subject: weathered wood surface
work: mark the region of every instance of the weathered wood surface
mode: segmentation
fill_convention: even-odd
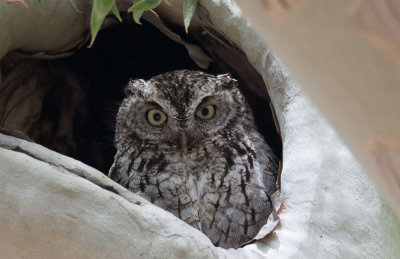
[[[90,12],[90,6],[88,1],[75,1],[76,8],[82,13],[80,13],[74,8],[70,1],[59,1],[55,2],[47,1],[43,1],[44,11],[39,8],[36,0],[28,0],[24,2],[29,6],[27,7],[17,1],[3,0],[0,3],[0,28],[8,28],[0,30],[0,59],[10,51],[18,49],[28,53],[42,54],[41,52],[51,55],[55,55],[63,53],[81,43],[87,35],[88,29],[87,23]],[[14,15],[6,15],[11,12]]]
[[[37,144],[0,134],[0,215],[0,252],[2,258],[157,258],[177,258],[181,257],[200,258],[213,258],[218,256],[219,252],[205,235],[191,227],[171,214],[159,208],[115,183],[99,171],[75,160],[47,149]]]
[[[345,0],[329,1],[307,0],[298,1],[284,0],[259,0],[255,1],[237,0],[243,11],[266,42],[288,68],[291,73],[321,110],[378,186],[380,191],[396,213],[400,218],[400,43],[400,1],[379,1]]]

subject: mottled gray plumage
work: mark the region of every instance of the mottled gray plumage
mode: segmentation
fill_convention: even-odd
[[[275,185],[277,170],[277,162],[270,148],[256,128],[252,114],[245,99],[237,87],[238,83],[227,74],[215,76],[200,72],[182,70],[167,73],[154,77],[147,81],[139,79],[130,82],[116,120],[115,144],[117,151],[109,176],[117,182],[162,208],[167,210],[207,235],[215,245],[227,248],[234,247],[254,237],[267,220],[272,208],[270,196],[276,189]],[[213,117],[204,120],[198,117],[213,111],[215,112]],[[162,111],[153,117],[149,117],[149,111]],[[158,123],[165,119],[163,125],[155,126],[149,122]],[[201,108],[208,107],[204,112]],[[161,118],[162,113],[167,116]]]

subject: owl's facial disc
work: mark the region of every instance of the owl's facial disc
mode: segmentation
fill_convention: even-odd
[[[199,109],[198,107],[196,114],[195,115],[198,119],[203,120],[208,120],[213,118],[215,114],[216,108],[216,106],[211,104],[207,105],[201,105]],[[185,130],[183,130],[183,134],[182,132],[180,138],[180,143],[182,150],[182,152],[186,155],[188,152],[188,146],[190,143],[189,137]]]
[[[188,153],[195,149],[199,148],[207,141],[212,141],[227,132],[231,132],[241,121],[244,115],[244,99],[237,87],[237,81],[226,75],[213,76],[206,73],[182,70],[169,72],[155,77],[147,81],[140,79],[131,81],[125,92],[127,96],[122,105],[119,112],[116,139],[127,138],[134,141],[146,141],[146,144],[153,144],[159,147],[174,148],[184,153]]]
[[[145,112],[144,117],[146,118],[147,122],[151,128],[154,128],[154,131],[159,132],[159,136],[163,139],[169,142],[174,142],[177,147],[185,154],[188,154],[188,149],[192,147],[206,136],[207,131],[202,130],[201,128],[207,125],[212,126],[211,120],[216,116],[217,107],[214,103],[209,101],[211,98],[204,98],[197,107],[190,108],[194,112],[186,112],[183,114],[174,114],[172,110],[168,109],[164,109],[156,102],[152,102],[148,103],[149,107]],[[172,118],[169,121],[168,117]]]

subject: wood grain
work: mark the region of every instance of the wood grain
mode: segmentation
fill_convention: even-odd
[[[345,0],[331,1],[285,1],[285,6],[279,1],[251,1],[237,0],[238,3],[255,28],[290,71],[296,81],[298,81],[330,122],[377,185],[381,193],[400,218],[400,182],[388,179],[400,177],[400,153],[397,148],[400,144],[400,33],[398,29],[400,24],[400,2],[388,0],[384,1]],[[386,145],[376,141],[384,138]]]

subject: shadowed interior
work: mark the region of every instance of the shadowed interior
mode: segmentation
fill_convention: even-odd
[[[172,41],[147,22],[143,21],[143,25],[137,25],[129,18],[125,18],[123,24],[110,27],[100,32],[93,47],[89,49],[84,46],[77,50],[69,57],[51,60],[14,59],[6,57],[2,62],[3,79],[11,78],[17,69],[25,69],[24,76],[7,81],[17,89],[35,76],[36,84],[33,88],[42,93],[41,111],[32,120],[21,123],[10,123],[10,116],[15,116],[15,108],[25,104],[28,95],[12,106],[6,99],[16,92],[0,90],[0,106],[0,127],[9,130],[21,131],[35,141],[59,152],[77,159],[98,169],[106,174],[112,163],[115,152],[113,144],[115,117],[120,103],[124,97],[123,90],[130,79],[141,78],[146,80],[154,76],[171,70],[184,69],[201,70],[191,59],[183,46]],[[229,59],[223,57],[224,52],[213,40],[194,31],[192,35],[188,36],[177,28],[174,28],[188,41],[198,44],[215,60],[205,72],[213,74],[230,73],[239,80],[241,89],[248,100],[256,118],[256,122],[267,142],[275,151],[277,156],[281,161],[282,142],[276,130],[269,104],[269,97],[262,98],[251,90],[264,85],[262,78],[251,66],[241,51],[236,49]],[[246,79],[241,72],[242,68],[246,71]]]

